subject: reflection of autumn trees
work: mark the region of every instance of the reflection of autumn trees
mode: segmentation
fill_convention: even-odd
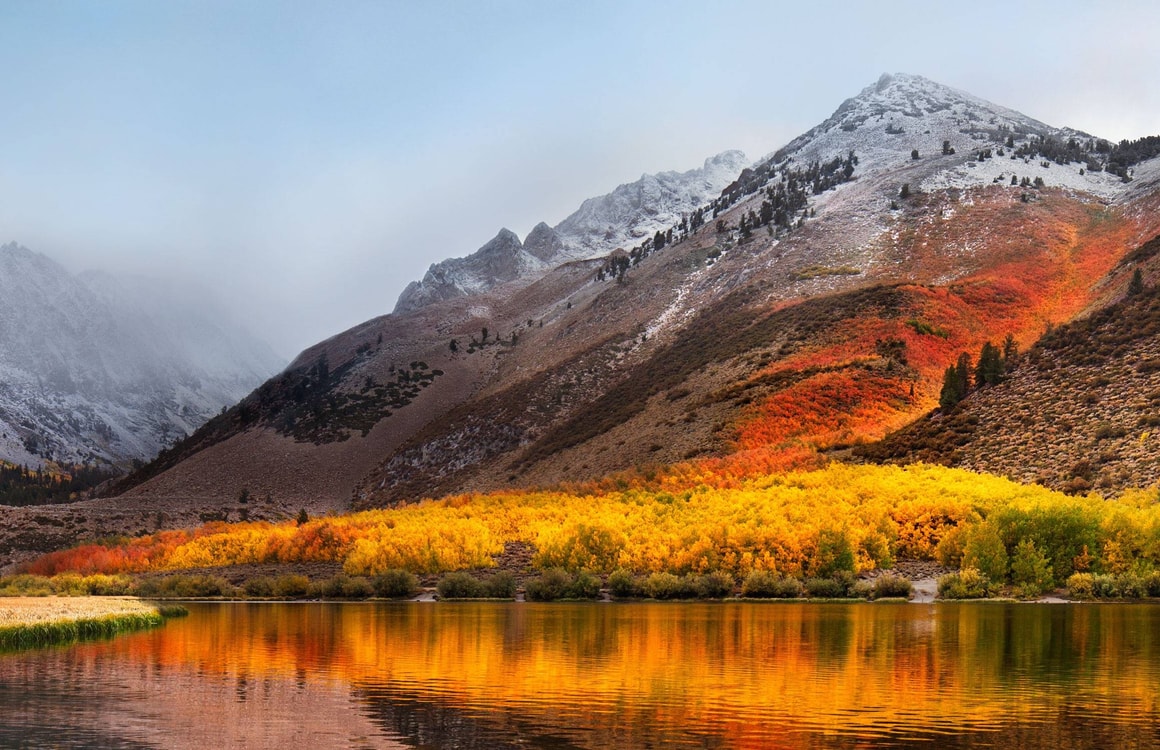
[[[1117,572],[1126,558],[1146,567],[1160,562],[1160,510],[1153,491],[1129,493],[1113,502],[1094,496],[1079,498],[993,476],[934,466],[888,467],[834,465],[819,471],[760,476],[723,482],[707,468],[645,485],[626,483],[621,489],[587,489],[466,495],[395,508],[311,520],[306,523],[214,523],[195,530],[164,532],[112,546],[91,545],[48,555],[28,567],[37,573],[164,570],[263,562],[340,561],[349,575],[371,574],[393,568],[431,572],[490,566],[507,541],[531,542],[538,549],[534,564],[542,568],[691,572],[725,571],[739,578],[756,569],[798,576],[817,568],[826,547],[839,537],[853,550],[858,571],[889,566],[894,559],[944,559],[957,564],[975,533],[994,534],[1011,553],[1025,539],[1049,557],[1057,584],[1078,568]]]
[[[148,636],[85,648],[115,649],[139,664],[233,677],[222,685],[279,679],[342,682],[390,703],[416,702],[460,711],[510,730],[513,720],[529,731],[568,737],[584,748],[688,744],[690,735],[721,738],[725,747],[847,747],[836,739],[904,737],[925,733],[989,732],[988,746],[1013,746],[1002,733],[1017,723],[1035,724],[1036,731],[1021,748],[1094,746],[1060,742],[1068,733],[1051,725],[1085,716],[1103,716],[1098,747],[1132,747],[1132,732],[1150,732],[1159,705],[1155,666],[1160,658],[1156,609],[1137,606],[942,605],[936,608],[881,605],[494,605],[469,603],[451,606],[387,605],[194,606],[189,619]],[[1096,738],[1081,726],[1070,737]],[[820,744],[808,734],[825,732],[829,741]]]

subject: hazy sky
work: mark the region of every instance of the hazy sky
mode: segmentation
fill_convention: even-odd
[[[392,308],[400,290],[436,260],[471,253],[506,225],[522,236],[540,219],[556,224],[584,200],[649,172],[692,169],[713,153],[737,147],[756,159],[811,127],[886,71],[921,74],[1056,125],[1069,125],[1113,140],[1160,133],[1160,43],[1160,5],[1149,2],[729,2],[472,1],[350,2],[0,0],[0,242],[15,240],[78,271],[90,268],[184,277],[211,287],[284,356]]]

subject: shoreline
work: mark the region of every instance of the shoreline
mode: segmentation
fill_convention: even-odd
[[[46,597],[0,597],[0,650],[21,649],[75,642],[83,639],[109,637],[117,634],[156,627],[164,623],[166,616],[177,615],[182,608],[168,608],[134,597],[101,597],[95,596],[73,597],[50,596]]]

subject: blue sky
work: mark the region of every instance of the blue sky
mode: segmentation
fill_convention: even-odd
[[[752,159],[772,151],[824,118],[883,72],[912,72],[952,85],[1055,125],[1070,125],[1114,140],[1160,133],[1160,48],[1151,37],[1160,25],[1160,10],[1145,2],[875,2],[244,2],[0,0],[0,242],[15,240],[79,270],[90,268],[182,277],[214,290],[248,326],[285,355],[390,309],[402,288],[436,260],[471,253],[505,225],[522,236],[540,219],[555,225],[587,198],[648,172],[690,169],[721,149],[742,148]]]

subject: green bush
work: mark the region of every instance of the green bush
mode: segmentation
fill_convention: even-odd
[[[461,572],[453,572],[445,575],[437,584],[437,592],[442,599],[460,599],[481,598],[485,597],[486,589],[482,582],[467,573]]]
[[[938,594],[941,599],[971,599],[984,598],[991,593],[991,581],[976,568],[965,568],[959,572],[947,574],[938,579]]]
[[[553,601],[561,599],[594,599],[600,595],[600,579],[590,573],[582,572],[572,575],[560,568],[554,568],[546,571],[538,578],[528,582],[526,589],[526,597],[532,601]]]
[[[709,599],[721,599],[731,596],[735,586],[735,582],[731,575],[723,571],[716,571],[696,577],[694,588],[698,597]]]
[[[286,574],[273,579],[273,594],[277,597],[295,599],[307,597],[311,592],[311,583],[307,576],[299,574]]]
[[[975,569],[990,581],[1001,583],[1006,579],[1008,566],[1008,556],[1002,539],[996,530],[988,523],[972,528],[967,535],[962,562],[964,569]]]
[[[845,598],[847,590],[843,583],[833,578],[810,578],[803,582],[807,593],[810,598]]]
[[[1029,508],[1005,507],[990,516],[986,525],[993,525],[1002,539],[1008,542],[1013,554],[1018,540],[1030,540],[1051,564],[1053,581],[1065,581],[1073,572],[1077,572],[1076,561],[1087,554],[1087,550],[1100,550],[1102,533],[1099,515],[1092,507],[1077,500],[1073,503],[1065,503],[1054,506]]]
[[[655,572],[646,577],[643,583],[643,591],[649,598],[658,599],[671,599],[692,598],[693,594],[691,583],[668,572]]]
[[[172,575],[159,578],[152,578],[141,581],[137,586],[136,595],[148,598],[187,598],[228,597],[237,595],[237,590],[223,578],[207,575]]]
[[[513,599],[516,593],[517,585],[515,578],[509,571],[500,571],[493,575],[484,583],[486,596],[490,598],[505,599]]]
[[[910,580],[898,575],[886,573],[876,578],[874,582],[874,599],[889,598],[909,598],[913,591],[913,586]]]
[[[352,577],[345,574],[339,574],[321,583],[317,588],[319,595],[326,598],[357,599],[364,599],[373,595],[374,590],[370,581],[363,577]]]
[[[1116,583],[1120,598],[1138,599],[1148,596],[1148,587],[1146,578],[1138,573],[1132,572],[1127,572],[1116,576]]]
[[[264,576],[249,579],[244,582],[242,589],[248,597],[259,598],[265,598],[274,596],[274,587],[272,578]]]
[[[574,578],[570,587],[569,598],[584,599],[594,599],[599,598],[601,587],[600,579],[594,575],[586,571],[580,571]]]
[[[1074,573],[1067,579],[1066,584],[1069,595],[1075,598],[1080,598],[1085,599],[1094,597],[1094,575],[1090,573]]]
[[[1051,564],[1046,555],[1042,553],[1030,539],[1023,539],[1017,545],[1011,560],[1011,573],[1012,581],[1018,588],[1021,595],[1027,597],[1035,597],[1052,588],[1054,584]]]
[[[950,568],[958,568],[962,566],[966,536],[966,527],[961,524],[951,528],[944,533],[936,548],[935,555],[940,565]]]
[[[82,577],[76,573],[63,573],[55,576],[51,579],[51,584],[55,592],[59,596],[87,596],[89,592]]]
[[[56,593],[49,578],[42,576],[27,574],[19,574],[11,576],[0,578],[0,597],[27,596],[48,596]]]
[[[1092,585],[1092,595],[1097,598],[1117,598],[1121,595],[1116,577],[1110,574],[1097,574],[1093,576]]]
[[[867,580],[857,580],[849,587],[848,596],[861,599],[872,599],[875,592],[875,585],[873,581]]]
[[[1145,578],[1146,589],[1148,597],[1160,597],[1160,571],[1151,571]]]
[[[572,581],[572,576],[566,571],[560,568],[553,568],[543,572],[539,577],[528,582],[526,586],[526,598],[531,601],[553,601],[567,597]]]
[[[372,584],[373,596],[384,598],[412,598],[418,593],[420,588],[418,578],[411,572],[399,569],[389,569],[374,577]]]
[[[642,595],[641,588],[637,580],[630,571],[620,568],[609,575],[607,582],[611,595],[615,598],[634,598]]]
[[[809,562],[809,571],[818,578],[829,578],[839,571],[853,571],[855,567],[855,561],[854,552],[844,531],[836,530],[821,530],[819,534],[815,551],[813,556]]]
[[[96,596],[122,596],[130,593],[133,583],[131,577],[124,575],[116,575],[94,574],[87,576],[83,579],[83,584],[89,594]]]
[[[769,571],[753,571],[746,578],[742,585],[742,596],[749,598],[796,598],[802,594],[803,588],[802,582],[795,578],[782,578]]]
[[[170,589],[175,597],[227,597],[236,595],[236,589],[227,581],[223,578],[209,575],[195,575],[179,576],[170,577],[171,584]]]

